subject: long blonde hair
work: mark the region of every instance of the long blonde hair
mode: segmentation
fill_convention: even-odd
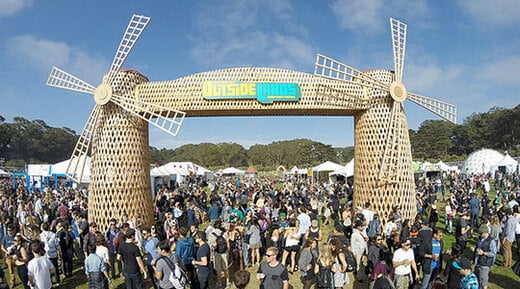
[[[319,259],[323,265],[328,266],[332,265],[334,259],[329,245],[325,243],[323,243],[319,245]]]

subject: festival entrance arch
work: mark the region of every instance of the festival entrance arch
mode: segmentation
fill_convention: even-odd
[[[456,109],[454,105],[416,94],[407,92],[402,80],[406,38],[406,24],[394,19],[390,20],[392,33],[394,60],[394,71],[384,69],[361,71],[322,55],[317,56],[314,74],[284,69],[256,67],[228,68],[194,74],[171,81],[151,82],[139,72],[120,69],[131,49],[151,18],[134,14],[127,28],[110,69],[100,85],[95,87],[68,73],[55,67],[51,71],[47,85],[93,94],[96,104],[70,159],[87,154],[92,141],[92,165],[89,202],[89,219],[105,226],[111,217],[126,214],[130,216],[140,215],[144,225],[152,225],[153,218],[150,186],[148,128],[149,123],[173,135],[177,134],[185,117],[246,116],[354,116],[355,149],[354,207],[370,201],[385,221],[394,205],[400,205],[404,219],[412,219],[416,213],[414,193],[415,189],[410,144],[403,102],[406,98],[449,121],[456,122]],[[69,165],[68,171],[73,178],[81,178],[81,173],[75,165]]]

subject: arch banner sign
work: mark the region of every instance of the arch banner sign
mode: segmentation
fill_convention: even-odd
[[[226,99],[257,99],[260,103],[267,104],[272,104],[273,102],[288,101],[299,101],[301,97],[301,89],[298,83],[281,83],[263,82],[259,83],[251,82],[227,82],[205,81],[204,80],[202,92],[204,98],[209,100]]]

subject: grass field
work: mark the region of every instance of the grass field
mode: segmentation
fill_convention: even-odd
[[[504,288],[515,289],[520,288],[520,278],[513,273],[511,269],[502,267],[497,264],[502,264],[502,256],[498,254],[497,263],[492,268],[489,277],[490,284],[488,288],[493,289]],[[55,286],[55,288],[68,289],[75,288],[84,289],[88,288],[87,280],[81,269],[78,268],[83,265],[76,262],[73,277],[63,280],[60,286]],[[251,274],[251,280],[247,288],[259,288],[259,283],[256,279],[256,271],[259,267],[255,266],[247,269]],[[300,274],[297,272],[290,276],[290,288],[296,289],[302,288],[302,284],[300,280]],[[109,288],[125,289],[124,279],[125,278],[121,277],[114,280]],[[445,244],[445,250],[449,249],[454,241],[454,236],[446,232],[443,239]],[[467,250],[464,255],[471,260],[472,252],[468,249],[475,246],[475,239],[473,237],[468,241]],[[332,231],[333,225],[323,226],[323,236],[326,237]],[[437,224],[439,228],[444,228],[444,212],[439,210],[441,221]],[[216,288],[216,284],[215,275],[210,275],[210,288]],[[368,285],[355,282],[353,288],[368,288]],[[147,279],[145,288],[153,288],[149,280]],[[230,273],[231,277],[237,269],[232,266]],[[16,288],[23,288],[20,284],[18,277]],[[441,202],[437,208],[444,208],[444,203]],[[514,261],[518,260],[518,256],[514,255]],[[348,288],[352,288],[352,285],[344,287]]]

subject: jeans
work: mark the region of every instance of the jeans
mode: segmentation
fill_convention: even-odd
[[[68,249],[62,250],[62,271],[66,277],[68,277],[72,275],[73,267],[73,249],[72,248]]]
[[[135,284],[135,288],[140,289],[144,289],[142,276],[140,272],[134,273],[129,273],[125,272],[124,275],[125,279],[125,283],[126,289],[133,289]]]
[[[113,278],[117,277],[115,276],[121,274],[122,268],[122,262],[119,260],[117,260],[117,254],[109,251],[109,259],[111,266],[110,265],[111,277]],[[118,266],[118,271],[116,274],[116,263]]]
[[[197,269],[197,277],[199,284],[199,288],[202,289],[208,289],[208,282],[210,270],[201,270]]]
[[[57,284],[58,283],[60,283],[60,271],[58,265],[58,259],[57,257],[55,258],[49,258],[49,259],[53,265],[55,269],[55,274]]]
[[[431,281],[434,280],[438,273],[439,268],[431,268],[430,273],[424,273],[423,274],[423,278],[421,282],[421,289],[430,289],[431,287]],[[422,271],[424,272],[424,270]]]
[[[244,263],[244,267],[247,267],[249,264],[249,245],[244,242],[242,242],[243,259]]]

